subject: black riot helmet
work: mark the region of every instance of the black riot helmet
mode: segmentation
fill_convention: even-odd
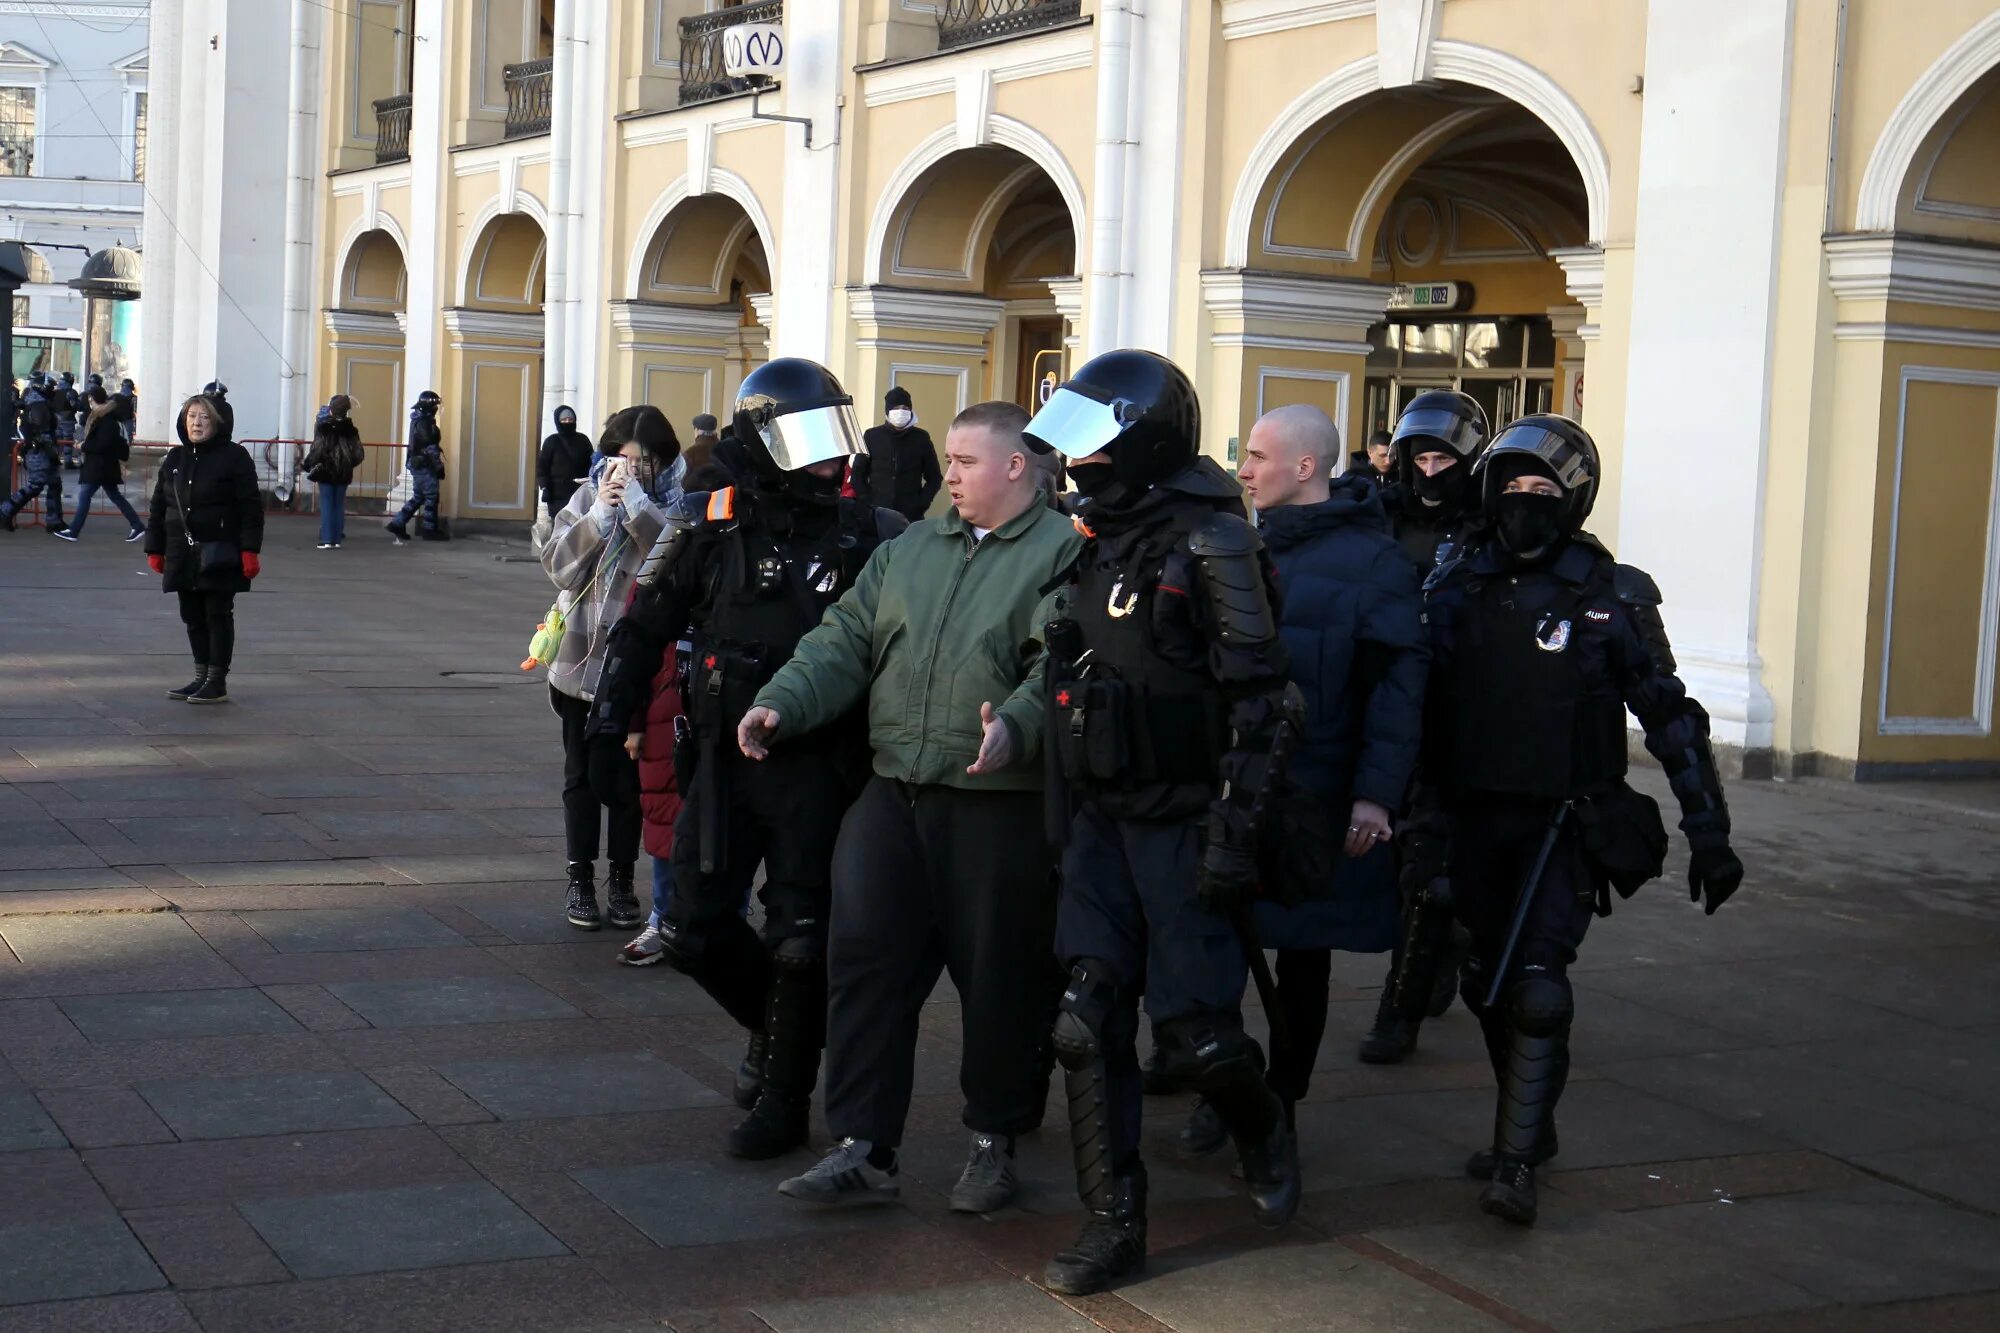
[[[864,450],[852,398],[828,369],[807,358],[779,358],[757,368],[744,378],[739,388],[732,421],[733,433],[754,473],[767,482],[777,482],[814,464],[863,454]]]
[[[425,390],[419,396],[412,410],[429,415],[435,415],[439,409],[442,401],[439,395],[433,390]]]
[[[1152,352],[1126,348],[1103,354],[1086,363],[1058,388],[1024,430],[1029,443],[1053,450],[1072,462],[1108,448],[1116,479],[1131,492],[1143,491],[1190,467],[1199,458],[1200,404],[1191,381],[1173,362]]]
[[[228,390],[227,385],[218,380],[214,380],[205,385],[202,391],[203,395],[213,397],[222,398],[227,396]]]
[[[1429,390],[1413,397],[1398,416],[1392,437],[1400,480],[1407,491],[1420,494],[1418,483],[1421,475],[1414,462],[1417,454],[1430,452],[1449,452],[1458,459],[1460,476],[1476,462],[1491,437],[1490,423],[1484,408],[1467,393],[1449,390]]]
[[[1509,539],[1510,518],[1501,512],[1503,489],[1508,481],[1525,473],[1536,473],[1553,479],[1564,490],[1559,502],[1550,505],[1553,533],[1564,538],[1578,533],[1594,505],[1601,472],[1599,453],[1593,439],[1577,422],[1555,414],[1537,414],[1519,418],[1501,430],[1474,465],[1474,476],[1479,480],[1481,509],[1488,520],[1494,523],[1503,545],[1513,547],[1522,544]]]

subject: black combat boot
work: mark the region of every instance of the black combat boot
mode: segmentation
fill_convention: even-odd
[[[1385,984],[1371,1030],[1365,1036],[1360,1044],[1359,1057],[1363,1063],[1386,1065],[1401,1063],[1416,1047],[1420,1023],[1401,1016],[1393,1005],[1391,988]]]
[[[605,915],[609,925],[620,930],[636,929],[646,923],[646,914],[640,909],[634,884],[635,868],[632,862],[614,863],[609,866],[606,885],[607,898]]]
[[[732,1097],[738,1107],[747,1111],[755,1106],[763,1085],[764,1068],[768,1046],[768,1037],[762,1030],[750,1032],[744,1057],[736,1072]]]
[[[1147,1188],[1144,1165],[1134,1161],[1128,1173],[1107,1177],[1099,1202],[1091,1206],[1077,1239],[1051,1259],[1044,1273],[1047,1289],[1064,1295],[1086,1295],[1101,1291],[1123,1276],[1145,1269],[1147,1240],[1145,1209]]]
[[[395,538],[400,541],[409,541],[409,534],[403,520],[396,518],[389,521],[385,526],[386,530]]]
[[[1496,1162],[1491,1181],[1480,1197],[1482,1210],[1518,1225],[1531,1226],[1536,1218],[1535,1163],[1553,1148],[1552,1115],[1568,1073],[1567,1039],[1570,1020],[1570,1000],[1566,984],[1554,979],[1534,978],[1521,982],[1514,993],[1493,1138]]]
[[[202,687],[209,669],[205,664],[197,663],[195,677],[189,684],[167,691],[167,697],[174,700],[186,701]]]
[[[601,929],[602,922],[596,898],[593,863],[570,862],[567,866],[567,917],[570,924],[579,929],[593,931]]]
[[[764,1031],[767,1040],[762,1087],[748,1117],[732,1131],[727,1148],[731,1155],[750,1160],[768,1160],[805,1145],[809,1138],[811,1096],[817,1081],[826,1020],[826,975],[824,955],[817,941],[796,938],[782,941],[773,954]]]
[[[228,702],[226,683],[228,672],[228,667],[210,666],[199,687],[186,696],[186,701],[192,704],[203,705],[222,704]]]

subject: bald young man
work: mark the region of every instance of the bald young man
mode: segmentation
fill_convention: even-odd
[[[1257,420],[1245,444],[1239,475],[1278,573],[1281,633],[1290,657],[1291,675],[1307,698],[1309,723],[1293,754],[1289,774],[1299,793],[1281,813],[1278,831],[1283,882],[1311,899],[1295,909],[1259,903],[1257,923],[1262,942],[1277,947],[1280,998],[1288,1019],[1290,1046],[1274,1052],[1268,1081],[1288,1106],[1304,1096],[1327,1017],[1331,949],[1376,953],[1392,948],[1397,935],[1398,901],[1390,837],[1416,762],[1429,649],[1421,626],[1421,596],[1415,570],[1393,538],[1374,483],[1363,474],[1334,475],[1342,456],[1338,429],[1320,408],[1300,404],[1276,409]],[[1220,1121],[1200,1107],[1187,1131],[1188,1146],[1202,1151],[1222,1146]]]

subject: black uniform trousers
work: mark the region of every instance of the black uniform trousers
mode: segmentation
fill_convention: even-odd
[[[806,741],[778,745],[764,762],[753,761],[740,754],[733,730],[713,748],[712,758],[720,767],[713,789],[699,774],[690,785],[676,820],[672,862],[676,885],[668,916],[701,946],[750,932],[741,914],[761,864],[766,879],[758,895],[765,914],[764,941],[771,946],[791,937],[826,938],[832,853],[853,788],[830,747]],[[702,871],[704,812],[712,790],[720,795],[721,809],[714,823],[724,845],[712,849],[716,869]]]
[[[1118,1155],[1135,1154],[1140,1140],[1142,1092],[1135,1045],[1140,994],[1152,1025],[1205,1014],[1238,1020],[1249,966],[1229,918],[1200,902],[1195,891],[1200,848],[1198,819],[1167,822],[1118,820],[1087,802],[1074,818],[1062,862],[1062,893],[1057,920],[1057,953],[1066,965],[1093,958],[1110,966],[1117,997],[1099,1035]]]
[[[636,794],[631,802],[608,806],[602,804],[590,786],[588,772],[588,725],[592,703],[565,694],[551,687],[551,702],[561,721],[564,755],[563,803],[567,860],[578,864],[596,861],[600,845],[600,823],[608,828],[608,860],[614,865],[635,863],[641,845],[642,811]]]
[[[942,972],[948,972],[961,1000],[963,1124],[976,1131],[1016,1135],[1042,1122],[1047,1089],[1043,1052],[1066,975],[1055,965],[1053,857],[1043,838],[1043,795],[1032,791],[972,791],[937,785],[913,785],[878,776],[872,779],[843,822],[833,866],[833,921],[829,947],[829,1002],[826,1110],[830,1133],[893,1148],[900,1145],[910,1102],[920,1013]]]
[[[1474,1012],[1481,1011],[1513,917],[1519,893],[1546,835],[1553,802],[1511,797],[1467,800],[1452,808],[1449,870],[1456,915],[1472,935],[1472,947],[1463,971],[1463,995]],[[1538,886],[1510,967],[1510,982],[1532,969],[1568,988],[1566,969],[1573,962],[1595,911],[1597,881],[1585,864],[1571,820],[1559,835]]]

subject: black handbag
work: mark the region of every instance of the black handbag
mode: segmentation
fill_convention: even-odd
[[[170,478],[169,487],[182,523],[183,535],[188,547],[195,551],[198,577],[213,578],[242,574],[242,555],[239,545],[235,541],[221,540],[198,542],[192,532],[184,501],[176,478]]]

